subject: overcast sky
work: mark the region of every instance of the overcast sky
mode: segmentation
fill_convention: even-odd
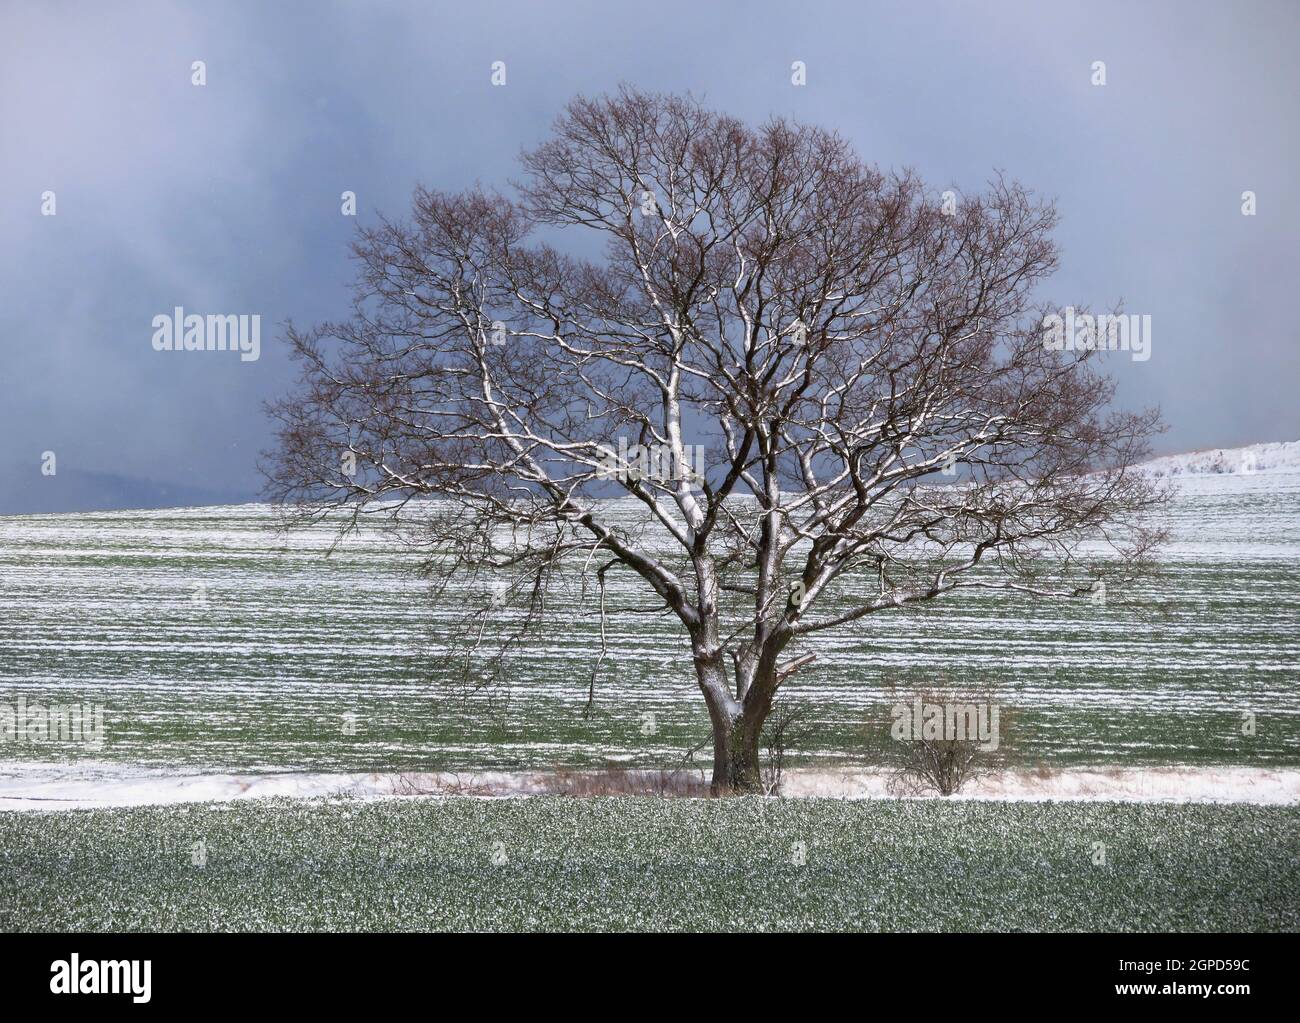
[[[1161,404],[1171,428],[1161,452],[1300,438],[1300,328],[1297,324],[1300,3],[1274,3],[789,3],[386,3],[43,3],[8,0],[0,15],[0,512],[253,498],[261,487],[255,458],[271,442],[261,402],[288,389],[296,372],[275,339],[280,321],[307,323],[344,312],[351,269],[346,247],[358,220],[405,211],[416,183],[443,189],[506,183],[521,148],[537,143],[569,97],[631,85],[697,94],[713,106],[755,121],[783,113],[837,129],[882,168],[912,166],[936,187],[980,188],[997,169],[1058,200],[1063,264],[1045,299],[1152,315],[1152,357],[1145,363],[1110,357],[1123,405]],[[152,318],[177,306],[199,313],[260,313],[262,357],[154,351]],[[340,215],[342,191],[356,192],[359,217]],[[790,84],[794,60],[806,62],[807,86]],[[491,64],[506,62],[507,85],[491,85]],[[57,456],[56,478],[40,475],[44,452]],[[1241,194],[1256,192],[1257,215],[1243,216]],[[192,62],[206,63],[206,86],[192,85]],[[42,193],[55,192],[56,215],[42,216]],[[1094,61],[1105,61],[1106,85],[1092,85]]]

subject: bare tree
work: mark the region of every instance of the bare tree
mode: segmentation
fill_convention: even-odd
[[[524,179],[506,191],[416,192],[411,219],[362,230],[354,248],[360,269],[351,319],[286,333],[304,372],[298,393],[269,407],[280,428],[266,467],[272,497],[313,516],[330,507],[393,514],[419,496],[434,578],[448,580],[509,571],[536,607],[561,566],[573,564],[604,586],[609,571],[631,572],[685,631],[713,730],[715,790],[760,790],[759,736],[780,684],[814,658],[806,648],[819,633],[965,587],[1003,588],[1033,595],[1085,595],[1094,580],[1141,569],[1159,536],[1142,523],[1161,495],[1133,471],[1159,416],[1110,411],[1113,383],[1094,369],[1092,353],[1047,350],[1034,288],[1056,268],[1054,207],[1001,177],[949,210],[911,172],[885,173],[863,162],[836,133],[779,119],[754,129],[689,99],[622,89],[616,96],[572,101],[545,143],[523,155]],[[604,499],[614,493],[641,502],[648,531],[616,525]]]

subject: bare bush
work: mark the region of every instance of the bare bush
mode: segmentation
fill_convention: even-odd
[[[898,748],[901,761],[891,771],[890,790],[898,795],[920,795],[933,791],[944,797],[955,793],[971,778],[979,773],[983,766],[978,763],[979,744],[968,740],[921,740],[902,743]]]
[[[797,745],[799,737],[807,726],[809,714],[806,706],[795,705],[791,701],[778,699],[773,702],[772,709],[767,719],[765,732],[767,761],[763,774],[763,790],[766,795],[779,794],[788,750]]]
[[[994,693],[987,689],[963,690],[941,687],[905,693],[895,686],[889,724],[891,740],[886,746],[890,790],[897,795],[914,796],[934,793],[949,797],[975,778],[1005,766],[1001,729],[1008,722]]]

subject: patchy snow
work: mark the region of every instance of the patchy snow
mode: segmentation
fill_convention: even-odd
[[[1156,477],[1235,474],[1248,475],[1256,473],[1289,473],[1300,472],[1300,441],[1264,443],[1229,449],[1215,448],[1161,457],[1141,464],[1141,469]]]
[[[0,779],[0,810],[46,810],[140,806],[276,797],[304,798],[326,796],[366,799],[465,796],[481,798],[506,798],[596,791],[608,776],[595,772],[517,772],[493,771],[413,773],[303,773],[98,777],[49,771]],[[1162,767],[1158,768],[1087,768],[1052,771],[1008,771],[975,779],[954,798],[993,801],[1088,801],[1288,804],[1300,802],[1300,768]],[[786,771],[781,792],[786,798],[894,799],[884,772],[798,768]]]
[[[948,798],[993,801],[1104,801],[1170,803],[1246,803],[1275,805],[1300,802],[1300,769],[1223,767],[1160,767],[1156,768],[1088,768],[1053,771],[1008,771],[972,779],[960,793]],[[791,771],[782,788],[786,797],[822,797],[851,799],[890,798],[888,774],[879,772]]]

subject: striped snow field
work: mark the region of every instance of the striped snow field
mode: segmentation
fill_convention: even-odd
[[[557,766],[675,766],[708,728],[680,633],[671,623],[648,615],[610,621],[610,655],[597,678],[594,714],[583,716],[598,630],[593,616],[562,608],[542,639],[507,663],[504,683],[477,691],[465,685],[446,641],[487,583],[435,602],[410,570],[414,561],[374,529],[347,539],[327,558],[334,534],[327,526],[287,535],[277,532],[271,509],[253,506],[0,518],[0,705],[87,702],[106,709],[107,741],[100,747],[0,738],[0,777],[19,778],[36,763],[54,761],[94,775],[98,763],[151,771],[355,773],[455,769],[535,770]],[[1300,471],[1177,477],[1165,577],[1096,607],[1086,602],[1034,603],[979,591],[931,606],[887,612],[817,642],[818,663],[786,693],[808,716],[792,743],[798,762],[811,769],[875,764],[887,739],[889,678],[909,687],[939,680],[991,690],[1005,709],[1004,745],[1019,767],[1211,765],[1266,769],[1300,765]],[[647,601],[617,572],[610,603]],[[613,512],[630,523],[638,511],[624,504]]]

